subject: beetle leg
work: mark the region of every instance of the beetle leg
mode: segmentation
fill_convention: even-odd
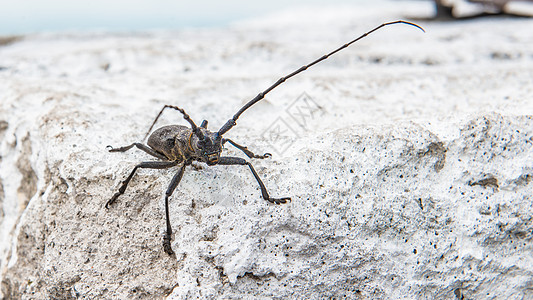
[[[118,197],[124,193],[129,183],[137,170],[137,169],[141,168],[158,169],[165,169],[170,168],[180,163],[177,161],[151,161],[147,162],[143,162],[134,167],[134,168],[128,177],[123,182],[118,192],[114,194],[110,200],[105,204],[106,209],[107,208],[116,201]]]
[[[109,152],[124,152],[129,150],[133,147],[135,146],[141,150],[151,155],[160,159],[166,160],[169,158],[167,158],[163,155],[157,152],[151,148],[143,144],[139,143],[131,143],[133,144],[127,146],[116,148],[114,148],[110,145],[105,148],[107,148]]]
[[[170,185],[169,185],[165,194],[165,203],[166,225],[166,232],[163,238],[163,247],[165,252],[170,255],[173,255],[174,253],[171,247],[172,231],[169,214],[169,198],[177,187],[183,176],[186,165],[189,165],[186,163],[184,163],[179,170],[172,179]]]
[[[263,198],[268,201],[277,204],[286,203],[288,199],[290,202],[291,198],[290,197],[276,198],[272,198],[270,197],[264,184],[253,167],[249,162],[242,158],[236,157],[220,157],[217,163],[219,165],[247,165],[250,169],[253,175],[257,181],[260,187]]]
[[[190,117],[183,109],[176,106],[170,105],[164,105],[164,106],[158,114],[143,139],[143,141],[147,138],[157,121],[164,111],[165,109],[170,108],[177,110],[182,114],[184,119],[191,125],[191,129],[200,140],[203,140],[204,138],[203,134],[198,128],[194,122]],[[204,124],[204,122],[201,123]]]
[[[227,142],[228,142],[235,147],[242,151],[250,158],[255,158],[262,159],[267,158],[272,156],[270,153],[266,153],[262,155],[257,155],[252,152],[249,150],[248,150],[246,146],[243,146],[236,143],[230,139],[228,139],[224,138],[223,140],[222,138],[222,145],[223,145]]]

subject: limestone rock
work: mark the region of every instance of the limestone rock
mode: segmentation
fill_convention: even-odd
[[[292,196],[292,203],[276,206],[261,199],[259,188],[247,168],[215,166],[188,170],[171,200],[171,222],[175,232],[172,243],[176,256],[171,258],[161,249],[164,226],[163,195],[174,171],[142,170],[135,176],[125,194],[107,211],[103,206],[136,163],[152,159],[142,152],[107,153],[106,145],[122,146],[141,140],[156,114],[165,103],[183,107],[197,123],[206,118],[216,130],[242,105],[281,76],[345,41],[347,29],[357,35],[380,23],[379,19],[396,19],[396,10],[378,10],[366,17],[356,10],[303,11],[302,21],[324,12],[328,17],[298,26],[281,16],[279,25],[257,22],[229,29],[137,34],[65,34],[29,36],[1,48],[0,93],[0,265],[1,292],[4,299],[145,298],[192,299],[388,298],[436,299],[533,298],[532,206],[533,184],[533,91],[531,85],[533,59],[529,20],[504,21],[490,28],[495,37],[486,34],[489,23],[426,24],[427,35],[402,27],[393,27],[366,39],[280,87],[243,115],[228,136],[257,153],[273,152],[273,158],[252,161],[272,196]],[[180,115],[168,111],[158,125],[184,123]],[[275,139],[276,128],[285,130],[284,140]],[[313,108],[304,115],[296,115],[297,108]],[[227,155],[244,156],[228,146]]]

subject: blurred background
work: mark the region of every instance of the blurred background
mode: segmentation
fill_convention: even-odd
[[[225,26],[237,21],[267,14],[280,10],[297,6],[308,6],[346,4],[355,4],[365,2],[360,0],[297,0],[293,1],[275,0],[264,2],[237,0],[220,1],[214,0],[186,1],[162,0],[147,1],[139,0],[90,0],[71,1],[65,0],[26,0],[22,1],[0,0],[0,34],[6,35],[48,31],[74,31],[81,30],[130,31],[164,29],[172,29],[194,27],[216,27]]]
[[[369,4],[369,1],[357,0],[296,0],[292,1],[276,0],[265,2],[257,2],[241,0],[218,1],[214,0],[186,1],[160,0],[149,1],[137,0],[91,0],[70,1],[64,0],[26,0],[20,1],[0,0],[0,35],[14,35],[41,32],[74,31],[131,31],[201,27],[221,27],[230,25],[234,22],[253,18],[296,7],[307,7],[349,5],[353,6]],[[533,15],[533,2],[529,0],[420,0],[420,5],[432,7],[433,15],[415,16],[421,18],[459,18],[490,14]],[[371,1],[372,6],[380,2],[386,5],[387,1]]]

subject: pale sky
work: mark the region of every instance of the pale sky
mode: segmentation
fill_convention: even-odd
[[[252,18],[293,6],[302,5],[313,5],[357,2],[363,0],[296,0],[292,1],[282,0],[257,1],[233,0],[220,1],[214,0],[181,1],[163,0],[90,0],[0,0],[0,35],[18,34],[45,31],[83,30],[122,30],[169,29],[204,26],[222,26],[227,25],[234,21]]]

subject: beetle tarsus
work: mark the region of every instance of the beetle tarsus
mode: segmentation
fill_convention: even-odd
[[[165,234],[163,238],[163,246],[164,250],[167,254],[171,256],[174,255],[174,252],[171,247],[171,238],[170,234],[166,233]]]
[[[122,193],[119,192],[115,193],[111,199],[106,202],[105,207],[107,209],[109,209],[109,206],[115,202],[116,200],[121,194]]]
[[[286,201],[292,201],[291,198],[292,197],[284,197],[282,198],[272,198],[264,199],[271,203],[276,204],[283,204],[288,202]]]

